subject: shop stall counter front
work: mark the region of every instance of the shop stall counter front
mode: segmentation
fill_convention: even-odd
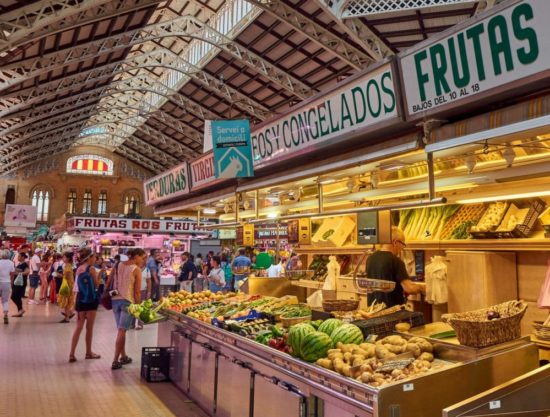
[[[298,359],[230,332],[174,312],[165,312],[170,320],[159,323],[158,346],[172,346],[175,350],[171,376],[173,383],[201,407],[209,416],[244,417],[441,417],[443,409],[533,370],[538,366],[537,347],[526,337],[485,350],[478,350],[438,341],[434,347],[438,353],[438,359],[448,365],[414,378],[375,388]]]

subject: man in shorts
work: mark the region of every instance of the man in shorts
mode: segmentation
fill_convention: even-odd
[[[39,302],[35,300],[35,293],[36,289],[40,284],[40,275],[39,275],[41,260],[42,248],[37,248],[34,253],[30,261],[30,267],[29,284],[30,284],[28,304],[39,304]]]

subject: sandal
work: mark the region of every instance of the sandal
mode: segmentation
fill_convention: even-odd
[[[4,317],[4,324],[8,324],[9,323],[8,318],[8,317],[6,314]]]
[[[73,363],[77,361],[76,357],[74,356],[70,356],[69,359],[69,363]]]
[[[121,357],[119,362],[123,365],[126,365],[132,363],[132,358],[128,356],[124,356],[126,357]]]
[[[121,369],[122,367],[122,363],[117,361],[116,361],[112,362],[112,364],[111,369],[114,370]]]
[[[63,319],[58,322],[59,323],[69,323],[69,320],[65,319]]]
[[[86,354],[85,359],[100,359],[101,357],[100,355],[93,353],[89,354]]]

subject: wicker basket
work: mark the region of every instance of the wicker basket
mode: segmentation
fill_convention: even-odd
[[[521,335],[520,324],[528,305],[523,300],[517,301],[514,300],[497,305],[482,309],[463,313],[446,314],[442,316],[442,321],[451,325],[456,332],[459,341],[463,345],[479,348],[495,345],[519,338]],[[495,311],[499,313],[502,318],[491,320],[487,320],[487,313],[490,311]]]
[[[476,223],[478,222],[485,211],[487,205],[483,204],[475,204],[473,205],[463,205],[447,222],[444,227],[440,236],[440,240],[444,240],[451,239],[452,234],[455,229],[467,221],[472,221]]]
[[[311,315],[307,315],[309,316],[298,317],[294,317],[290,318],[280,317],[281,323],[284,328],[288,328],[299,323],[307,321],[311,321],[312,317]]]
[[[359,300],[323,300],[322,304],[324,312],[341,311],[352,311],[357,309],[359,304]]]

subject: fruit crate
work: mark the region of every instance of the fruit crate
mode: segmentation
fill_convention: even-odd
[[[496,230],[501,223],[509,207],[509,202],[505,202],[505,208],[503,211],[501,216],[499,216],[498,221],[494,222],[494,223],[490,230],[484,231],[475,231],[470,228],[469,232],[472,237],[476,239],[493,239],[497,237]],[[493,204],[499,204],[496,202],[488,205],[485,211],[479,220],[478,225],[483,221],[488,214]]]
[[[148,382],[166,382],[170,381],[170,365],[172,356],[175,354],[175,349],[171,347],[142,347],[141,370],[141,377]]]
[[[409,323],[412,327],[416,327],[424,325],[425,321],[423,313],[419,312],[414,312],[403,310],[388,315],[362,320],[353,321],[352,323],[361,329],[365,338],[369,335],[375,334],[380,336],[386,334],[395,332],[395,325],[399,323]]]
[[[536,224],[539,215],[543,212],[546,204],[541,198],[536,198],[524,203],[516,202],[515,205],[520,208],[529,209],[522,223],[518,224],[511,230],[498,230],[493,234],[499,238],[528,238]],[[508,213],[504,218],[503,223],[508,217]]]
[[[444,227],[440,236],[440,240],[446,240],[451,239],[452,234],[455,230],[458,227],[467,221],[471,221],[477,223],[479,221],[486,209],[486,204],[474,204],[472,205],[463,205],[451,218]]]

